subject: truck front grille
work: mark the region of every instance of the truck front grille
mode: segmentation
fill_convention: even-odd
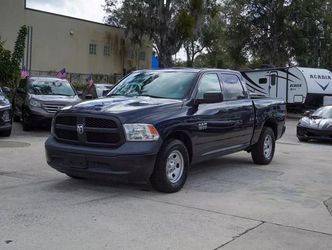
[[[86,145],[100,146],[117,147],[121,145],[124,141],[124,136],[121,124],[116,118],[112,117],[99,116],[80,114],[76,115],[68,114],[58,114],[54,121],[54,133],[57,140],[68,143],[72,143]]]

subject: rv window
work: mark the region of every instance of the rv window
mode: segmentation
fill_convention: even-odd
[[[259,84],[266,84],[267,82],[267,78],[260,78],[259,80]]]
[[[276,85],[276,78],[277,80],[276,76],[278,75],[274,74],[271,74],[271,85],[274,86]]]

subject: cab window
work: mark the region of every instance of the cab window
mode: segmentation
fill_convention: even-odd
[[[228,101],[232,100],[236,100],[245,98],[245,92],[239,78],[235,75],[227,74],[222,74],[221,76],[223,87],[223,92],[224,100]]]
[[[219,79],[217,74],[213,73],[207,73],[209,74],[204,74],[201,78],[199,82],[197,96],[196,94],[196,99],[203,99],[205,93],[221,93],[221,89]]]

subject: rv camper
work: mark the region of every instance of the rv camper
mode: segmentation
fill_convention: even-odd
[[[278,68],[260,69],[245,71],[241,72],[246,81],[249,90],[255,94],[258,94],[272,97],[281,98],[286,102],[288,106],[301,107],[309,107],[313,108],[332,104],[332,72],[325,69],[306,68],[298,67],[291,67],[287,68]]]

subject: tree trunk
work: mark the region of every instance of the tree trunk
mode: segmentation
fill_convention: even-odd
[[[159,50],[160,52],[158,56],[159,62],[159,68],[167,68],[172,67],[172,56],[171,54],[166,52],[167,51]]]

